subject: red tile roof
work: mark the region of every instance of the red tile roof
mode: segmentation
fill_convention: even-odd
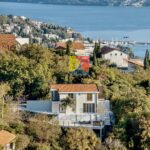
[[[16,45],[16,39],[14,35],[10,34],[0,34],[0,50],[12,50],[10,49]]]
[[[1,146],[5,146],[5,145],[10,143],[17,137],[15,135],[7,131],[3,130],[1,130],[0,133],[0,144]]]
[[[73,49],[78,50],[84,50],[85,48],[83,43],[81,42],[73,42]]]
[[[75,50],[84,50],[85,48],[83,43],[79,41],[76,41],[72,43],[72,48]],[[56,49],[66,49],[67,46],[65,42],[60,42],[56,43]]]
[[[52,89],[55,89],[59,91],[60,92],[98,92],[98,89],[96,85],[94,84],[54,84],[50,85],[51,90]]]
[[[58,42],[57,44],[56,42],[56,49],[66,49],[66,43],[62,42]]]

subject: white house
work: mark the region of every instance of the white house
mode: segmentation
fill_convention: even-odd
[[[16,40],[20,45],[29,44],[29,38],[23,38],[19,37],[17,38],[16,39]]]
[[[58,113],[75,114],[73,113],[78,114],[97,113],[98,96],[99,92],[99,91],[96,85],[94,84],[54,84],[52,85],[51,86],[52,104],[52,112],[54,113]],[[69,96],[75,100],[75,106],[76,106],[74,111],[69,107],[66,108],[66,110],[63,110],[61,107],[61,101]]]
[[[103,59],[108,60],[109,60],[111,64],[115,64],[118,68],[128,68],[128,61],[127,63],[128,58],[128,54],[125,53],[116,48],[113,48],[105,46],[101,49],[101,54]]]
[[[51,38],[55,39],[59,38],[59,36],[55,34],[45,34],[43,35],[47,38]]]
[[[26,34],[30,34],[32,31],[31,27],[29,25],[25,25],[24,29],[23,30],[24,33]]]
[[[28,111],[36,113],[39,113],[51,115],[55,115],[59,122],[61,126],[65,126],[70,127],[79,126],[88,127],[94,129],[101,129],[106,125],[111,125],[112,117],[112,113],[110,109],[110,101],[103,98],[103,92],[102,87],[98,87],[94,84],[51,84],[50,87],[51,100],[41,101],[27,101],[26,107],[21,109],[22,110]],[[68,104],[64,109],[63,105],[64,101],[69,97],[72,99],[73,105],[71,106],[66,102]],[[99,125],[94,125],[95,121]],[[103,125],[99,124],[102,123]]]
[[[88,56],[93,55],[93,51],[94,49],[95,43],[91,43],[87,41],[84,41],[85,52],[85,56]]]

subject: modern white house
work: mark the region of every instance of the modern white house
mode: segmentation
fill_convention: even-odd
[[[51,84],[50,86],[50,90],[51,100],[41,101],[27,101],[27,103],[24,109],[21,109],[28,111],[36,113],[41,113],[55,116],[58,120],[60,125],[66,127],[80,127],[78,126],[88,127],[94,129],[100,129],[104,128],[105,125],[110,126],[112,123],[112,115],[113,115],[110,108],[110,101],[103,98],[103,92],[102,87],[95,86],[97,85],[95,84]],[[65,103],[65,108],[64,106]]]
[[[52,105],[52,112],[54,113],[58,113],[75,114],[84,114],[95,113],[97,112],[98,98],[99,91],[96,85],[94,84],[55,84],[51,85]],[[75,108],[74,110],[68,106],[67,106],[66,110],[63,110],[61,106],[61,103],[63,99],[67,98],[68,97],[74,99],[75,103]]]
[[[110,62],[110,63],[115,65],[119,68],[128,68],[128,60],[127,62],[128,58],[128,54],[125,53],[116,48],[113,48],[105,46],[101,49],[101,55],[103,59],[111,61]]]

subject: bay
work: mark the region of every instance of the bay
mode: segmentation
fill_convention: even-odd
[[[48,23],[52,23],[64,26],[71,27],[77,31],[82,33],[84,36],[93,38],[94,39],[117,40],[124,40],[123,37],[125,36],[129,37],[128,40],[143,42],[150,42],[150,7],[137,8],[129,7],[115,7],[107,6],[109,7],[95,6],[76,6],[56,5],[36,4],[16,3],[0,2],[0,14],[6,15],[10,14],[20,16],[25,16],[36,20],[43,21]],[[139,46],[137,45],[130,47],[134,50],[135,55],[143,58],[145,54],[145,51],[148,47],[150,50],[150,46],[146,45]]]

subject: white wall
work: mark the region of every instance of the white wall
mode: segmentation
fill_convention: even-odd
[[[49,100],[44,100],[46,101],[42,100],[44,101],[40,100],[40,101],[35,100],[33,101],[27,101],[27,109],[29,110],[36,111],[51,112],[51,101]]]
[[[29,44],[29,38],[16,38],[16,40],[20,45]]]
[[[120,51],[116,50],[113,51],[104,55],[102,55],[103,59],[108,60],[112,63],[114,63],[118,66],[116,67],[128,67],[128,62],[123,59],[128,59],[128,55]]]
[[[69,95],[65,93],[60,93],[59,97],[60,95],[60,100],[61,100],[67,97]]]
[[[60,102],[58,101],[59,102],[55,101],[57,102],[53,101],[52,102],[52,108],[51,108],[53,113],[59,113],[60,109]]]
[[[93,103],[97,104],[97,94],[95,93],[92,94],[92,101],[87,101],[87,93],[72,93],[74,94],[74,98],[76,101],[76,114],[83,114],[83,104],[86,103]],[[52,112],[58,113],[59,111],[59,104],[61,103],[57,102],[52,102]],[[66,93],[60,93],[60,101],[68,96],[68,94]],[[66,114],[72,114],[74,113],[72,109],[73,108],[67,107],[66,112]]]
[[[81,94],[77,94],[76,107],[76,113],[78,114],[82,114],[83,112],[83,104],[86,103],[96,103],[94,104],[98,103],[96,101],[97,94],[93,93],[92,96],[92,101],[87,101],[87,93],[79,93]]]

